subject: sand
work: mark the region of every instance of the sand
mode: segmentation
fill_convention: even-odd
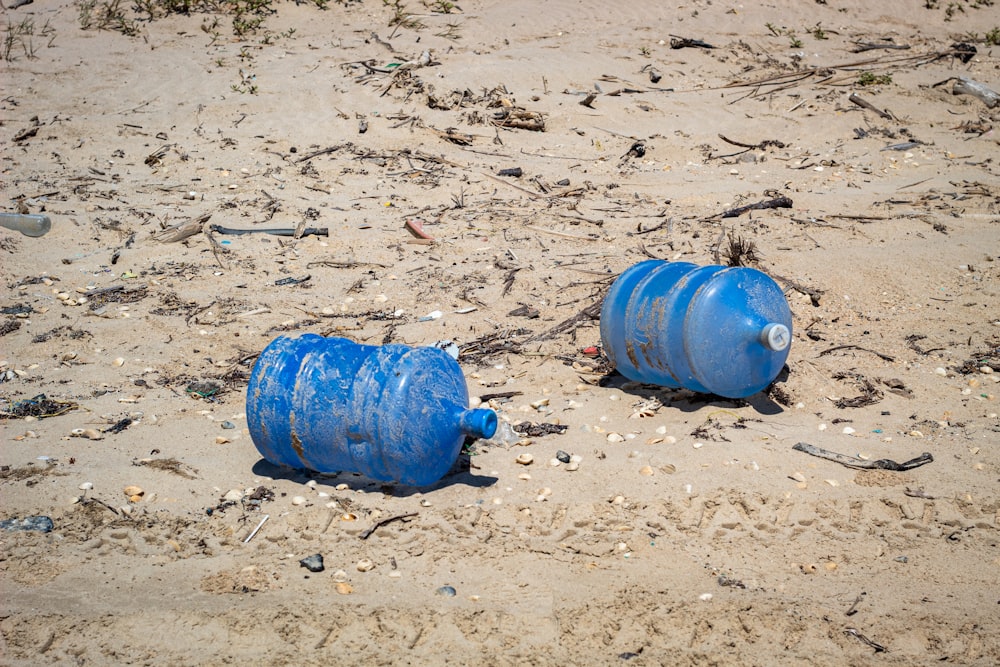
[[[97,4],[84,31],[78,6],[64,0],[38,0],[4,12],[8,35],[0,118],[2,208],[50,215],[52,231],[36,239],[0,228],[2,426],[0,519],[51,517],[53,531],[0,531],[0,663],[5,665],[440,664],[471,665],[993,665],[1000,661],[1000,469],[998,405],[1000,347],[1000,109],[952,91],[957,76],[1000,90],[1000,48],[983,40],[1000,22],[995,8],[912,0],[746,3],[463,2],[444,15],[441,3],[407,3],[400,26],[386,3],[277,4],[256,31],[235,36],[231,14],[176,14],[147,21],[125,8],[127,34],[98,28]],[[247,431],[245,389],[255,357],[277,335],[338,335],[367,344],[456,342],[471,396],[513,393],[491,401],[505,424],[528,421],[569,427],[512,444],[476,442],[437,485],[420,488],[277,468],[261,459]],[[769,389],[742,401],[628,382],[585,350],[601,344],[598,321],[586,314],[618,273],[647,258],[726,264],[731,242],[744,246],[738,257],[774,277],[787,296],[795,329],[786,369]],[[933,455],[933,462],[905,471],[855,469],[791,449],[799,441],[869,461]],[[238,229],[326,227],[330,236],[229,235],[205,230],[206,222]],[[723,218],[721,212],[781,196],[793,205]],[[10,416],[44,393],[56,417]],[[549,463],[559,450],[580,457],[579,470]],[[671,48],[671,36],[702,40],[716,48]],[[298,561],[321,553],[326,570],[312,573]],[[955,55],[958,40],[977,47],[967,63]],[[407,231],[406,220],[420,220],[430,243]],[[853,52],[861,42],[910,47]]]

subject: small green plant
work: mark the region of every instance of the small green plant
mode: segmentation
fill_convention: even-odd
[[[985,34],[984,38],[984,42],[988,45],[1000,46],[1000,27],[995,27]]]
[[[23,18],[20,23],[15,24],[9,21],[0,47],[0,54],[5,61],[14,61],[18,56],[14,54],[18,51],[22,52],[27,59],[36,59],[36,49],[33,37],[49,37],[48,46],[51,46],[55,32],[47,19],[43,26],[36,31],[35,23],[33,18]]]
[[[456,8],[456,5],[445,0],[434,0],[430,5],[431,10],[436,13],[449,14],[452,10]],[[427,6],[426,1],[424,6]]]
[[[867,71],[860,74],[857,81],[858,85],[863,86],[884,85],[888,85],[892,83],[892,77],[888,74],[877,75]]]
[[[808,31],[815,39],[820,40],[827,40],[828,37],[825,31],[821,27],[818,23]]]
[[[794,32],[789,31],[787,34],[790,40],[790,48],[797,49],[802,47],[803,45],[802,41],[795,36]]]
[[[461,35],[459,31],[462,23],[447,23],[445,29],[438,33],[436,33],[436,36],[446,38],[455,41],[461,39]]]
[[[110,30],[119,32],[127,36],[137,36],[140,31],[138,21],[129,17],[128,10],[122,0],[84,0],[78,4],[80,25],[84,29]]]
[[[644,57],[648,57],[651,55],[651,51],[648,47],[644,46],[640,48],[640,55]]]
[[[383,4],[391,8],[393,12],[393,16],[390,20],[389,25],[414,30],[419,30],[426,27],[421,21],[409,13],[407,11],[403,0],[383,0]]]

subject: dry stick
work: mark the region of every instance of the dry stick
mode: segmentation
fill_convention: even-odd
[[[839,463],[847,467],[858,469],[878,469],[894,471],[907,471],[934,461],[933,457],[929,452],[925,452],[913,459],[900,463],[887,459],[881,459],[873,461],[868,461],[855,457],[834,452],[803,442],[799,442],[791,448],[807,454]]]
[[[875,650],[876,653],[883,652],[888,652],[887,648],[869,639],[862,634],[855,628],[846,628],[843,632],[847,635],[855,637]]]
[[[525,225],[525,228],[547,234],[564,238],[586,241],[592,241],[599,240],[598,238],[594,237],[578,235],[547,229],[533,225]]]
[[[298,163],[303,162],[322,155],[332,153],[337,151],[344,147],[344,144],[324,148],[301,157],[294,162]]]
[[[854,53],[859,53],[871,50],[877,50],[881,49],[892,50],[909,50],[911,45],[900,45],[889,43],[878,43],[856,42],[856,47],[851,51]]]
[[[879,109],[872,104],[862,98],[855,93],[851,93],[848,99],[853,103],[875,113],[884,119],[889,120],[895,120],[894,116],[888,111]]]
[[[894,362],[894,358],[888,355],[866,348],[852,344],[846,344],[837,346],[821,351],[818,356],[823,356],[832,352],[845,349],[856,349],[874,354],[884,360],[890,362]]]
[[[380,527],[397,520],[400,520],[417,516],[418,512],[412,512],[404,514],[392,516],[378,521],[359,535],[362,540],[366,539]]]
[[[228,265],[221,259],[220,254],[224,250],[215,238],[212,232],[212,226],[207,220],[203,226],[202,232],[205,235],[209,242],[214,256],[219,265],[223,269],[228,270]]]
[[[850,607],[845,613],[846,616],[851,616],[857,613],[857,608],[866,595],[866,592],[861,592],[856,598]]]

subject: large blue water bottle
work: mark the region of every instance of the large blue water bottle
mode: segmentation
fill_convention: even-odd
[[[311,333],[296,337],[278,337],[257,357],[247,389],[247,417],[251,438],[264,458],[274,464],[325,472],[357,472],[375,480],[392,481],[417,486],[432,484],[445,475],[457,458],[466,436],[489,439],[497,428],[497,415],[489,409],[468,409],[468,390],[459,364],[441,348],[398,345],[367,346],[342,338],[325,338]]]
[[[788,356],[791,339],[791,313],[783,292],[769,276],[755,269],[743,267],[699,266],[690,263],[649,260],[630,267],[615,280],[603,303],[600,321],[601,338],[605,352],[620,373],[631,380],[734,398],[747,397],[767,387],[780,372]]]

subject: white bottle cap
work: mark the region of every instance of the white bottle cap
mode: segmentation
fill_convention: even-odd
[[[785,325],[778,323],[770,323],[762,329],[760,338],[762,343],[771,350],[776,351],[781,351],[787,348],[790,344],[790,331]]]

